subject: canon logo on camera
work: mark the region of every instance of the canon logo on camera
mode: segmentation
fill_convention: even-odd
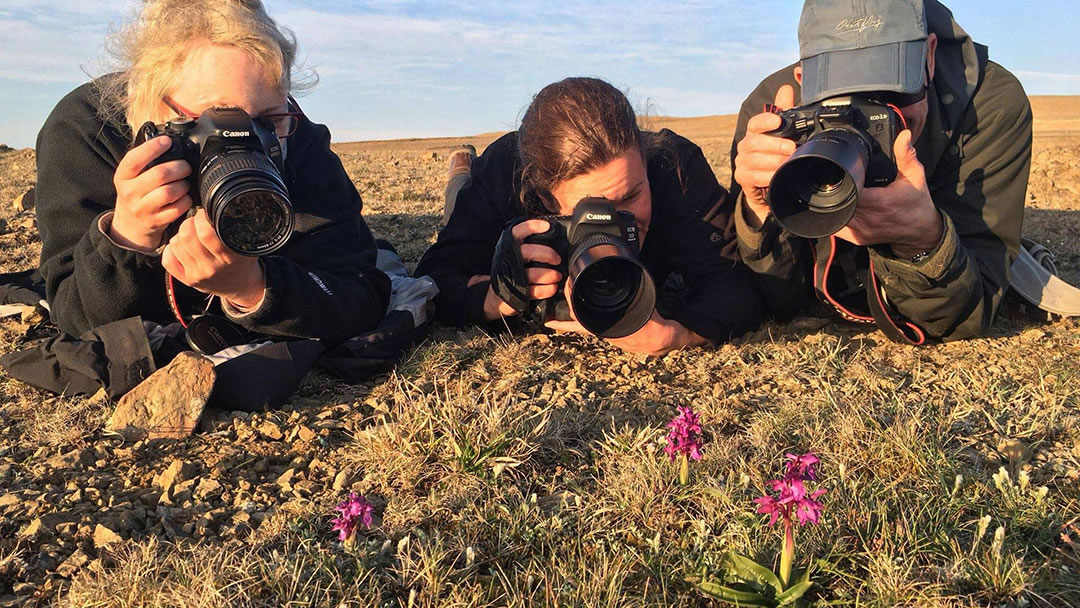
[[[229,131],[227,130],[222,132],[223,137],[249,137],[251,133],[248,131]]]
[[[598,214],[588,213],[585,217],[586,220],[597,221],[609,221],[612,219],[611,215],[603,214]]]

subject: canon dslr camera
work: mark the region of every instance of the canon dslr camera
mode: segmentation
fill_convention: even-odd
[[[782,122],[779,128],[767,134],[795,140],[799,147],[775,173],[768,188],[767,201],[773,214],[783,227],[798,237],[816,238],[832,235],[848,224],[855,212],[858,199],[863,188],[885,186],[895,179],[897,171],[893,154],[893,145],[904,121],[893,107],[866,96],[853,95],[827,99],[818,103],[777,112]]]
[[[169,136],[171,147],[148,166],[175,160],[186,160],[192,167],[192,185],[190,195],[195,205],[202,205],[220,240],[232,250],[242,255],[255,256],[269,254],[283,247],[293,232],[293,211],[282,175],[283,161],[280,142],[272,129],[251,118],[243,109],[233,107],[208,109],[198,119],[176,118],[161,126],[148,121],[141,127],[136,139],[136,145],[160,135]]]
[[[567,302],[561,286],[557,296],[536,303],[534,312],[544,322],[551,320],[570,320],[569,307],[580,324],[591,333],[606,338],[621,338],[636,332],[650,319],[655,306],[655,288],[652,278],[638,259],[640,246],[634,214],[626,211],[617,211],[609,200],[601,198],[586,198],[577,204],[572,216],[546,216],[538,218],[548,221],[550,227],[548,231],[526,237],[522,242],[550,246],[560,255],[562,262],[557,268],[570,283],[572,302]],[[530,266],[552,267],[545,264],[535,263]]]

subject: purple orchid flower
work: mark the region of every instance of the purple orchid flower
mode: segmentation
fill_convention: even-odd
[[[784,456],[788,463],[785,478],[798,478],[807,481],[815,481],[817,478],[816,468],[819,463],[819,459],[811,452],[800,455],[789,453]]]
[[[702,458],[700,439],[701,428],[699,415],[689,406],[680,406],[678,415],[670,421],[668,425],[671,429],[667,437],[668,443],[664,450],[670,457],[673,463],[679,454],[684,454],[695,461]]]
[[[348,499],[337,505],[334,510],[341,515],[331,520],[332,530],[339,532],[339,540],[346,541],[354,534],[360,522],[368,529],[372,528],[374,508],[364,497],[351,492]]]

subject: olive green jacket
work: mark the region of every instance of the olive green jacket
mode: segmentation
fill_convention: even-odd
[[[933,0],[926,1],[928,28],[939,36],[934,79],[928,91],[929,113],[925,128],[915,144],[917,156],[926,169],[931,197],[944,218],[944,236],[936,248],[919,263],[893,257],[888,247],[847,247],[837,249],[837,266],[865,266],[869,257],[892,314],[917,325],[930,340],[957,340],[985,334],[991,324],[1008,285],[1010,266],[1018,254],[1032,147],[1032,115],[1027,96],[1017,79],[1001,66],[988,60],[986,47],[975,44],[955,22],[949,10]],[[785,232],[770,214],[761,229],[751,229],[745,220],[741,188],[733,181],[730,195],[738,197],[735,218],[740,254],[751,269],[773,315],[782,320],[792,317],[808,300],[813,290],[814,252],[811,241]],[[793,64],[767,77],[742,104],[731,153],[733,170],[739,141],[744,137],[748,120],[774,101],[776,90],[785,83],[794,86],[798,99],[799,87],[793,76]]]

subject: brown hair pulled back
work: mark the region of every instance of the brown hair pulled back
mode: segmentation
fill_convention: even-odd
[[[606,165],[633,147],[644,153],[643,139],[633,108],[623,93],[603,80],[585,77],[573,77],[545,86],[534,98],[524,114],[518,133],[518,148],[522,163],[522,201],[528,208],[530,199],[552,200],[552,189],[562,182]]]

